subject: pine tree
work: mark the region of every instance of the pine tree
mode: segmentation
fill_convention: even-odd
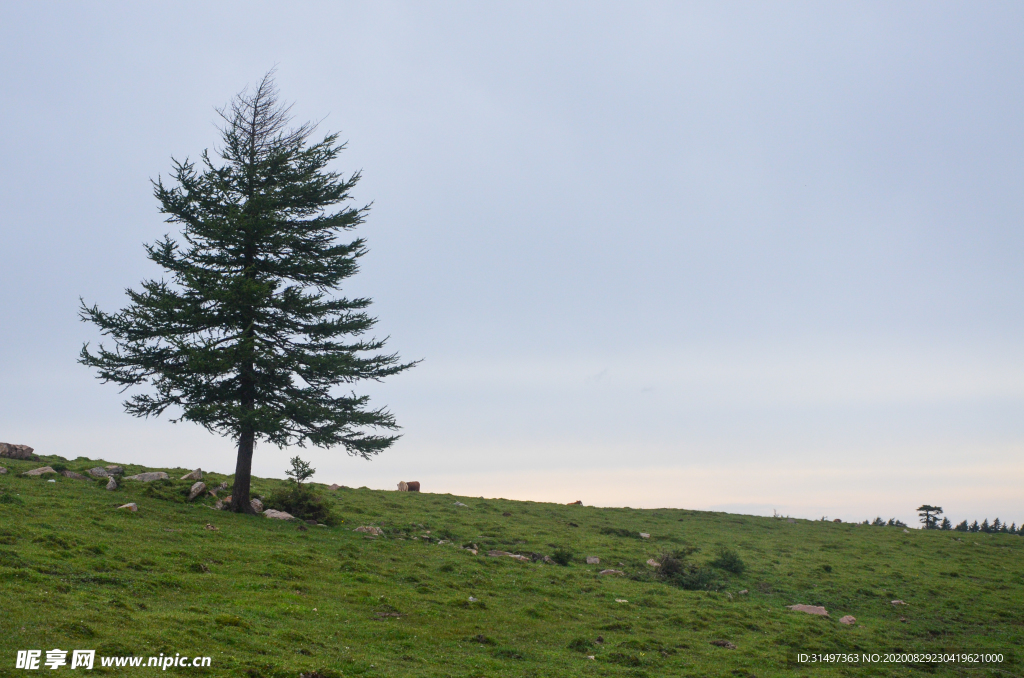
[[[964,520],[956,526],[953,530],[964,532],[968,532],[969,528],[967,520]]]
[[[920,520],[924,525],[924,529],[935,529],[937,525],[938,516],[944,512],[942,508],[929,505],[923,505],[915,509],[919,512]]]
[[[1003,526],[998,516],[994,521],[991,526],[991,532],[998,532],[1002,531]]]
[[[952,530],[952,524],[948,517],[943,517],[942,521],[938,529],[945,530]]]
[[[376,433],[398,429],[391,412],[368,408],[368,397],[338,391],[360,380],[379,380],[412,367],[393,354],[379,354],[385,341],[365,336],[377,321],[365,312],[372,300],[339,296],[340,284],[358,271],[357,260],[367,252],[362,238],[339,242],[339,236],[363,223],[368,208],[345,206],[361,174],[346,178],[326,168],[344,148],[335,133],[309,144],[315,125],[308,123],[289,130],[289,107],[280,104],[271,71],[251,94],[245,90],[219,112],[224,121],[219,163],[203,152],[200,164],[173,161],[173,187],[155,180],[153,190],[168,221],[182,226],[180,242],[169,235],[145,248],[150,259],[165,269],[171,280],[144,280],[141,291],[127,290],[131,305],[112,315],[81,303],[81,318],[96,324],[116,345],[112,351],[101,345],[94,354],[84,345],[79,362],[97,369],[99,378],[127,387],[148,384],[152,388],[125,401],[126,411],[136,416],[159,415],[170,408],[178,421],[193,421],[214,432],[231,436],[238,446],[231,509],[238,512],[252,512],[249,499],[252,454],[258,439],[277,445],[342,446],[349,454],[368,459],[392,445],[398,436]]]
[[[1009,534],[1018,534],[1018,529],[1014,521],[1008,529]]]
[[[871,525],[876,526],[885,526],[886,522],[882,519],[880,517],[876,517],[872,522]]]
[[[977,521],[975,519],[969,527],[969,532],[977,533],[980,529],[980,527]]]
[[[991,529],[988,521],[986,517],[983,521],[979,529],[980,532],[987,533],[991,531]]]

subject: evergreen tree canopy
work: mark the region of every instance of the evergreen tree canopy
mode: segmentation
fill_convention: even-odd
[[[951,521],[947,517],[943,517],[941,524],[939,525],[939,529],[944,530],[952,530],[953,528]]]
[[[248,512],[251,459],[256,440],[263,439],[279,446],[310,443],[322,447],[342,446],[350,454],[368,459],[390,446],[398,436],[375,433],[399,428],[389,411],[368,407],[368,397],[339,390],[361,380],[379,380],[412,367],[393,354],[381,354],[385,341],[365,337],[376,321],[365,312],[372,300],[337,295],[341,283],[358,271],[357,260],[367,252],[362,238],[342,242],[338,237],[362,223],[368,209],[346,206],[360,173],[345,178],[327,168],[345,147],[334,133],[309,144],[315,125],[308,123],[290,130],[289,108],[280,104],[271,71],[251,94],[243,90],[220,114],[224,121],[219,163],[204,151],[199,164],[173,161],[173,186],[154,181],[154,193],[168,222],[181,226],[180,240],[168,235],[145,248],[150,259],[166,270],[169,279],[143,281],[140,291],[128,290],[130,305],[115,314],[82,304],[81,319],[95,323],[115,344],[114,349],[83,347],[79,362],[97,369],[99,378],[129,387],[148,383],[152,388],[125,401],[126,411],[137,416],[158,415],[171,408],[177,421],[191,421],[236,440],[238,448],[232,509]]]
[[[957,531],[966,532],[969,530],[968,521],[964,520],[954,528]]]
[[[916,509],[919,513],[921,521],[924,525],[925,529],[935,529],[937,526],[938,516],[944,512],[942,508],[929,505],[922,505]]]

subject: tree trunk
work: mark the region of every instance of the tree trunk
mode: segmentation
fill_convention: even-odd
[[[256,514],[250,502],[251,470],[252,457],[254,449],[255,433],[250,429],[242,432],[239,437],[238,453],[231,500],[230,510],[234,512]]]

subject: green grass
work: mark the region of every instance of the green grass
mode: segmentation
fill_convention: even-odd
[[[599,508],[345,488],[329,494],[337,525],[300,530],[294,523],[231,514],[183,501],[191,481],[130,482],[110,493],[97,481],[20,477],[21,471],[59,461],[78,472],[104,462],[43,457],[41,462],[1,460],[11,473],[0,476],[0,675],[12,674],[17,649],[96,649],[98,655],[211,655],[212,668],[167,669],[167,675],[294,677],[317,670],[323,676],[663,676],[1024,675],[1020,653],[1024,632],[1024,539],[1013,535],[956,533],[778,519],[671,509]],[[796,653],[967,652],[1003,653],[998,672],[967,665],[801,665]],[[646,561],[670,550],[686,555],[686,564],[712,574],[711,590],[686,590],[656,577]],[[486,557],[487,549],[542,555],[571,552],[568,566]],[[830,619],[784,609],[794,603],[826,606]],[[254,479],[254,494],[270,494],[282,481]],[[360,525],[380,525],[386,536],[374,539],[351,530]],[[155,674],[157,669],[101,669],[92,673]],[[626,576],[596,574],[605,567],[623,570]],[[858,618],[855,627],[837,622],[845,614]],[[115,509],[134,500],[139,513]],[[717,639],[734,643],[735,650],[710,644]],[[585,565],[585,556],[600,556],[601,565]],[[211,487],[227,477],[208,473]],[[479,556],[459,547],[477,543]],[[176,479],[189,469],[165,469]],[[126,465],[126,474],[152,469]]]

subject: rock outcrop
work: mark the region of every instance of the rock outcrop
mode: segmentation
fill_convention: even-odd
[[[0,443],[0,457],[13,459],[30,460],[36,459],[33,448],[26,445],[4,443]]]
[[[203,474],[201,469],[197,469],[181,477],[180,480],[192,480],[199,481],[203,479]]]
[[[206,483],[200,481],[193,484],[189,491],[188,501],[192,501],[198,496],[206,490]]]
[[[138,474],[124,477],[123,480],[132,480],[144,482],[148,482],[165,479],[169,479],[168,473],[163,472],[146,472]]]
[[[54,469],[49,466],[46,466],[34,469],[22,473],[22,475],[27,476],[38,476],[49,473],[57,473]]]

